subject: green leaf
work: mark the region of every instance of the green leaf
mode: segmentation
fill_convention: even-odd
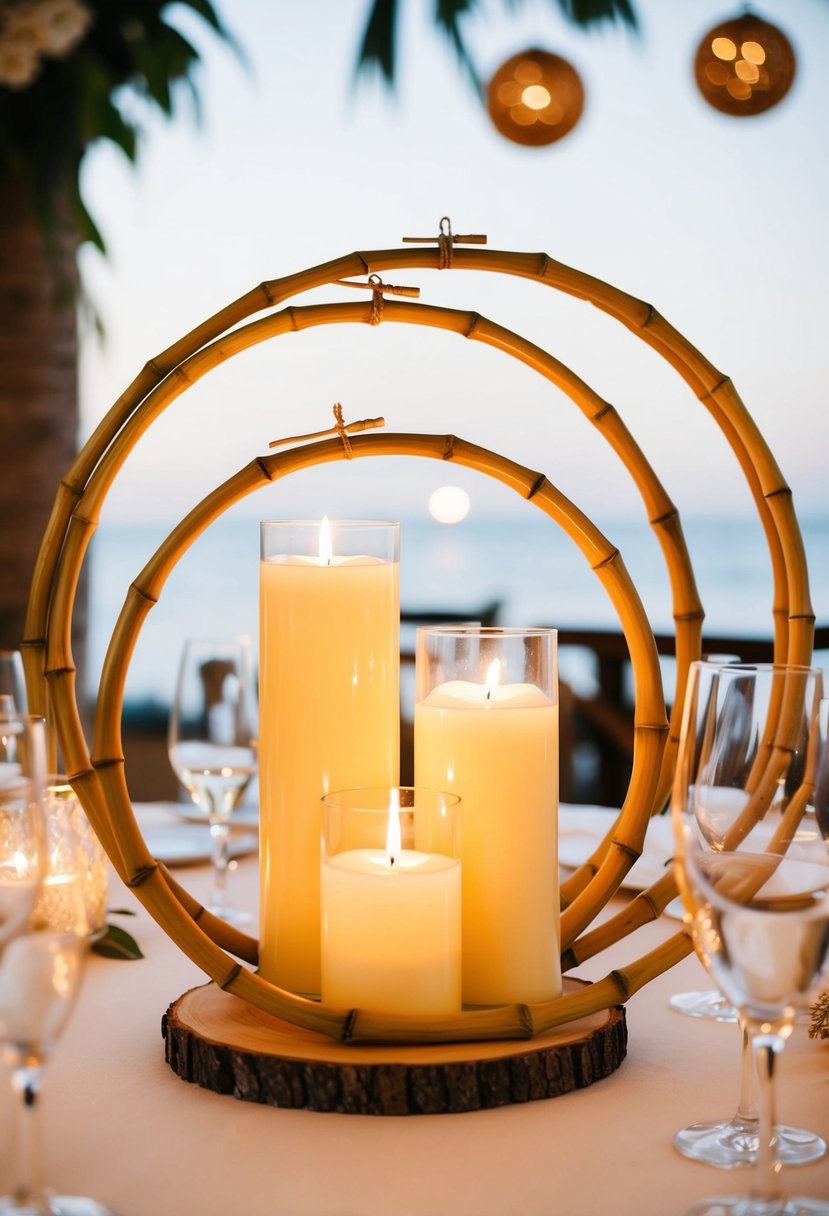
[[[436,0],[434,19],[438,29],[443,31],[449,39],[455,51],[459,64],[466,73],[479,95],[483,95],[483,87],[464,40],[459,22],[462,16],[469,16],[477,5],[478,0]]]
[[[627,0],[555,0],[564,15],[572,24],[585,27],[605,21],[613,23],[620,20],[632,29],[637,29],[637,18],[632,4]]]
[[[387,83],[391,86],[395,76],[396,28],[398,13],[398,0],[374,0],[366,25],[357,60],[357,73],[372,68],[379,69]]]
[[[92,944],[91,949],[96,953],[107,958],[121,960],[136,960],[145,957],[133,937],[118,926],[107,924],[105,934]]]

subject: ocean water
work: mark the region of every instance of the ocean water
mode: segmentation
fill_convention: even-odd
[[[477,608],[499,600],[499,624],[516,626],[551,625],[560,628],[618,628],[616,612],[580,550],[553,523],[541,517],[530,523],[513,519],[471,519],[450,527],[425,520],[401,521],[401,606],[407,611],[454,611],[474,619]],[[187,637],[247,633],[256,642],[258,627],[258,576],[259,530],[257,520],[221,519],[195,542],[171,573],[140,634],[128,672],[125,702],[164,709],[170,704],[181,646]],[[772,579],[763,532],[755,519],[691,519],[683,524],[710,635],[771,637]],[[90,615],[89,650],[83,683],[93,700],[111,633],[129,587],[167,533],[165,525],[118,526],[101,526],[90,547]],[[604,533],[620,550],[655,632],[672,632],[670,585],[659,545],[645,522],[622,520]],[[809,564],[812,600],[819,624],[829,624],[829,515],[800,520]],[[592,667],[583,653],[561,651],[561,673],[586,694],[591,689]],[[818,654],[815,661],[826,664],[829,654]]]

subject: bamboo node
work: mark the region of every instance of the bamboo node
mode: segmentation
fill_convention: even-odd
[[[222,990],[228,990],[237,979],[243,970],[241,964],[235,964],[230,970],[223,980],[220,981],[218,985]]]
[[[402,237],[403,243],[438,243],[440,258],[439,269],[452,269],[453,255],[454,244],[487,244],[487,236],[482,234],[470,234],[460,235],[452,232],[451,221],[448,216],[443,216],[439,223],[439,234],[435,237]]]
[[[343,419],[343,408],[341,403],[337,402],[332,406],[336,425],[319,431],[277,439],[269,443],[270,449],[290,444],[295,444],[337,435],[341,438],[347,459],[353,458],[353,451],[348,434],[385,426],[385,418],[381,417],[359,420],[353,422],[345,423]]]

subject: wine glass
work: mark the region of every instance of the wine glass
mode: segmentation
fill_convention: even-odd
[[[168,750],[172,768],[210,824],[212,842],[213,886],[207,909],[231,924],[244,924],[251,920],[250,914],[228,904],[226,885],[230,820],[257,770],[257,706],[254,692],[250,643],[246,637],[211,640],[188,640],[184,646],[168,733]]]
[[[41,719],[6,714],[0,717],[0,898],[2,925],[0,932],[0,1055],[9,1069],[18,1110],[13,1157],[18,1175],[11,1193],[0,1198],[0,1216],[113,1216],[109,1209],[86,1196],[55,1196],[41,1185],[40,1173],[40,1095],[44,1067],[69,1017],[80,983],[89,942],[87,914],[79,875],[77,839],[69,816],[44,814],[44,799],[47,791],[45,725]]]
[[[21,715],[27,713],[27,699],[23,665],[20,651],[0,649],[0,697],[6,697],[11,698],[11,702],[4,702],[4,713],[9,712]]]
[[[769,665],[720,667],[695,662],[689,677],[672,802],[676,844],[675,864],[688,927],[697,953],[724,995],[739,1011],[751,1043],[760,1090],[756,1159],[750,1195],[718,1197],[693,1206],[687,1216],[829,1216],[829,1202],[806,1198],[786,1198],[781,1188],[773,1085],[775,1062],[793,1028],[798,1009],[805,1008],[826,964],[829,941],[829,764],[826,722],[820,711],[822,680],[819,669]]]
[[[685,991],[673,994],[669,999],[669,1005],[676,1012],[688,1016],[724,1022],[738,1022],[738,1013],[717,989]],[[751,1106],[751,1079],[753,1075],[753,1063],[747,1037],[743,1034],[742,1079],[742,1090],[739,1110],[749,1110]],[[705,653],[700,658],[710,664],[726,665],[740,662],[740,656],[732,653]],[[751,1152],[740,1151],[732,1164],[740,1164]]]
[[[733,765],[745,753],[753,730],[759,729],[758,715],[764,711],[764,696],[758,697],[754,671],[759,671],[761,688],[770,694],[774,680],[773,672],[755,668],[729,661],[729,670],[739,670],[739,676],[718,675],[718,669],[725,665],[719,657],[698,663],[690,674],[685,709],[690,715],[681,763],[677,769],[679,787],[675,789],[675,798],[691,797],[696,787],[700,765],[710,764],[710,750],[703,744],[708,734],[719,721],[720,738],[727,738]],[[726,1169],[753,1165],[757,1159],[758,1143],[757,1089],[749,1025],[737,1009],[730,1020],[724,1013],[718,1019],[738,1021],[741,1040],[740,1089],[736,1112],[729,1118],[705,1120],[681,1129],[674,1137],[674,1145],[684,1156]],[[826,1152],[826,1142],[810,1130],[779,1124],[776,1129],[778,1161],[785,1165],[805,1164],[820,1159]],[[734,1007],[718,990],[709,995],[718,999],[725,1012]],[[701,847],[716,847],[717,832],[701,838]],[[712,1001],[711,1017],[718,1017]],[[702,1001],[707,996],[704,992],[696,994]]]
[[[42,719],[28,718],[15,713],[11,697],[4,693],[0,698],[0,957],[8,943],[25,931],[39,892],[44,846],[43,798],[46,780],[46,754],[45,725]]]

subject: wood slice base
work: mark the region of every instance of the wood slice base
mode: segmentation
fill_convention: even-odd
[[[625,1011],[621,1005],[582,1019],[531,1040],[429,1045],[345,1045],[270,1016],[211,984],[189,990],[170,1005],[161,1022],[166,1061],[179,1077],[209,1090],[276,1107],[354,1114],[389,1115],[457,1113],[555,1097],[586,1087],[617,1070],[625,1056],[627,1039]],[[565,992],[579,981],[565,980]]]

